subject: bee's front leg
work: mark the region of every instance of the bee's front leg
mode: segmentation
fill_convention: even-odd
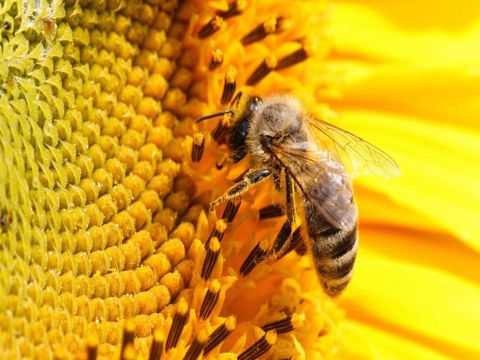
[[[260,167],[258,168],[253,168],[246,172],[244,176],[237,182],[232,186],[220,197],[210,203],[210,211],[214,211],[217,206],[226,201],[234,199],[239,197],[253,186],[269,178],[272,174],[272,169],[265,167]]]

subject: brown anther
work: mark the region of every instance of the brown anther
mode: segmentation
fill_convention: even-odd
[[[219,16],[214,16],[208,23],[203,26],[199,32],[199,38],[205,38],[212,35],[220,29],[223,23],[223,19]]]
[[[303,325],[305,318],[304,314],[293,314],[292,316],[288,316],[279,320],[272,322],[266,324],[261,327],[265,332],[272,330],[276,331],[277,334],[283,334],[291,331]]]
[[[220,243],[217,237],[213,237],[210,242],[207,250],[205,259],[202,268],[201,277],[206,280],[209,278],[217,260],[220,253]]]
[[[223,239],[224,233],[227,227],[227,223],[222,219],[220,219],[216,221],[215,226],[212,230],[211,234],[210,235],[205,244],[205,249],[208,249],[210,242],[210,241],[213,237],[217,237],[220,242]]]
[[[218,11],[217,14],[218,15],[225,19],[242,14],[243,10],[246,8],[247,2],[244,0],[235,0],[229,4],[228,10],[224,11]]]
[[[189,314],[188,313],[188,304],[184,299],[180,299],[178,303],[176,312],[173,318],[172,324],[166,341],[165,350],[167,351],[171,348],[175,347],[177,344],[183,329],[188,319]]]
[[[206,331],[202,329],[199,333],[197,337],[192,343],[187,352],[184,358],[184,360],[196,360],[200,355],[205,346],[208,339],[208,336]]]
[[[272,55],[271,55],[260,64],[254,71],[247,80],[247,85],[251,86],[256,84],[257,83],[265,77],[273,70],[274,70],[278,67],[276,58]]]
[[[304,255],[307,249],[306,248],[305,243],[303,240],[303,236],[302,238],[300,227],[298,227],[293,233],[291,236],[288,247],[284,250],[280,258],[281,258],[286,255],[290,252],[294,250],[296,250],[299,255]]]
[[[205,146],[205,137],[199,132],[198,132],[194,134],[193,139],[193,143],[191,156],[192,162],[199,162],[202,158]]]
[[[224,56],[223,52],[219,49],[217,47],[217,49],[213,51],[209,65],[209,70],[213,70],[220,66],[223,62],[224,58]]]
[[[211,283],[209,288],[206,293],[200,309],[199,316],[202,319],[207,319],[210,315],[220,296],[221,285],[219,281],[215,279]]]
[[[245,260],[241,266],[240,271],[240,275],[244,276],[248,275],[256,266],[258,264],[263,260],[268,252],[268,241],[260,241],[252,250]]]
[[[206,345],[204,349],[204,355],[208,354],[212,350],[227,338],[233,331],[236,325],[236,320],[234,316],[229,316],[223,324],[218,327],[209,337]]]
[[[124,325],[122,344],[120,359],[125,359],[127,354],[127,347],[133,343],[135,327],[135,322],[131,319],[127,319]]]
[[[239,209],[241,204],[241,200],[239,199],[229,200],[228,202],[222,216],[222,219],[226,219],[227,223],[231,223],[235,217]]]
[[[226,104],[229,103],[233,96],[235,92],[236,88],[236,80],[237,70],[233,67],[231,67],[228,71],[225,77],[223,91],[221,101],[222,104]]]
[[[242,44],[245,46],[263,39],[270,34],[275,33],[281,32],[288,28],[285,26],[286,20],[282,17],[273,17],[256,27],[241,39]]]
[[[92,335],[87,337],[86,341],[87,355],[87,359],[90,360],[94,360],[97,358],[99,341],[97,336],[94,334]]]
[[[154,331],[153,336],[151,348],[149,356],[149,360],[156,360],[161,358],[163,348],[164,340],[164,334],[162,329],[159,328]]]
[[[259,219],[262,220],[266,219],[279,217],[285,214],[284,212],[284,208],[282,205],[274,204],[276,205],[271,205],[264,207],[259,210]]]
[[[258,358],[267,352],[276,341],[277,336],[275,331],[269,331],[246,350],[238,356],[238,360],[253,360]]]
[[[221,144],[225,142],[225,137],[228,129],[231,125],[231,115],[232,114],[228,113],[223,116],[223,117],[221,121],[220,121],[212,132],[212,136],[214,140]]]
[[[308,54],[305,48],[303,47],[298,50],[287,56],[279,60],[277,64],[276,69],[277,70],[291,66],[303,61],[307,59],[308,58]]]

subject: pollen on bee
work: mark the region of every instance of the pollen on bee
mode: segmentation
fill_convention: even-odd
[[[226,104],[230,102],[235,92],[236,88],[236,79],[237,71],[234,67],[230,67],[225,77],[223,91],[221,101],[222,104]]]
[[[275,56],[271,55],[264,60],[254,71],[246,81],[247,85],[253,86],[254,85],[267,76],[271,71],[275,70],[278,66],[277,67],[278,62]]]
[[[223,23],[223,21],[222,17],[217,15],[218,16],[213,17],[210,21],[201,28],[198,34],[199,38],[201,38],[202,39],[212,35],[218,31],[221,27]]]
[[[198,132],[194,134],[193,139],[193,144],[192,149],[191,158],[193,162],[199,162],[202,158],[205,146],[205,137],[199,132]]]
[[[209,64],[209,70],[213,71],[213,70],[217,68],[222,64],[224,60],[224,56],[223,52],[219,49],[217,47],[212,53],[211,58]]]
[[[215,279],[212,282],[206,293],[200,309],[199,316],[202,319],[207,319],[210,315],[218,300],[220,295],[221,285],[219,281]]]
[[[236,324],[236,318],[233,316],[229,316],[223,324],[218,327],[209,337],[206,345],[204,349],[204,354],[206,355],[216,347],[228,337],[232,333],[235,328]]]
[[[238,356],[238,360],[253,360],[258,358],[264,354],[275,344],[277,339],[277,335],[275,331],[269,331],[247,349]]]

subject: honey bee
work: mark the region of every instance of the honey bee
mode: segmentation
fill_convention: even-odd
[[[296,198],[300,201],[304,220],[302,226],[308,240],[308,244],[321,285],[328,295],[335,296],[343,290],[351,279],[358,245],[358,211],[353,195],[351,176],[361,173],[371,173],[389,176],[399,174],[398,168],[394,160],[381,150],[362,139],[329,123],[316,118],[305,110],[298,99],[287,95],[274,95],[263,98],[245,95],[239,92],[233,100],[231,109],[197,119],[197,122],[230,113],[232,124],[228,129],[225,138],[230,151],[229,162],[236,163],[246,156],[250,155],[250,169],[221,196],[210,204],[211,212],[223,202],[235,199],[254,185],[272,177],[276,188],[284,191],[286,196],[284,208],[287,218],[270,250],[255,261],[279,258],[292,248],[292,241],[298,241],[298,236],[292,236],[297,217]]]

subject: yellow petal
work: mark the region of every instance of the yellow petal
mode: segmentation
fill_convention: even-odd
[[[451,358],[438,352],[433,349],[418,343],[414,340],[405,339],[391,333],[358,321],[352,320],[347,320],[340,325],[339,330],[343,336],[343,346],[335,358],[340,359],[387,359],[392,360],[396,359],[401,360],[411,359],[436,360],[447,360]]]
[[[448,229],[474,248],[480,249],[480,242],[477,235],[480,231],[478,216],[480,212],[480,191],[477,183],[480,178],[479,158],[480,150],[480,134],[441,124],[423,122],[417,118],[370,111],[344,110],[338,124],[382,148],[398,162],[402,175],[392,181],[372,176],[365,176],[358,179],[365,186],[386,192],[397,202],[435,220],[440,227]]]
[[[384,231],[363,229],[361,236],[362,245],[359,253],[355,276],[342,301],[347,310],[348,317],[382,329],[457,358],[472,358],[480,356],[480,345],[478,341],[480,291],[478,276],[475,271],[480,257],[466,248],[458,247],[445,241],[436,242],[432,234],[419,234],[404,232],[394,229]]]
[[[480,56],[480,48],[477,41],[480,36],[480,22],[478,16],[478,2],[466,0],[448,4],[425,0],[415,3],[368,1],[360,2],[335,2],[332,31],[334,35],[334,45],[336,53],[374,60],[383,60],[405,62],[414,62],[418,64],[442,64],[473,65]]]
[[[341,114],[343,109],[356,108],[368,109],[393,113],[419,116],[420,121],[452,124],[458,126],[463,126],[473,129],[478,128],[478,115],[480,111],[480,89],[478,85],[480,81],[480,71],[476,72],[468,69],[456,66],[446,67],[439,67],[434,64],[418,65],[374,64],[362,61],[339,59],[329,66],[335,71],[341,74],[344,80],[340,85],[342,96],[341,100],[330,102],[331,106]]]

